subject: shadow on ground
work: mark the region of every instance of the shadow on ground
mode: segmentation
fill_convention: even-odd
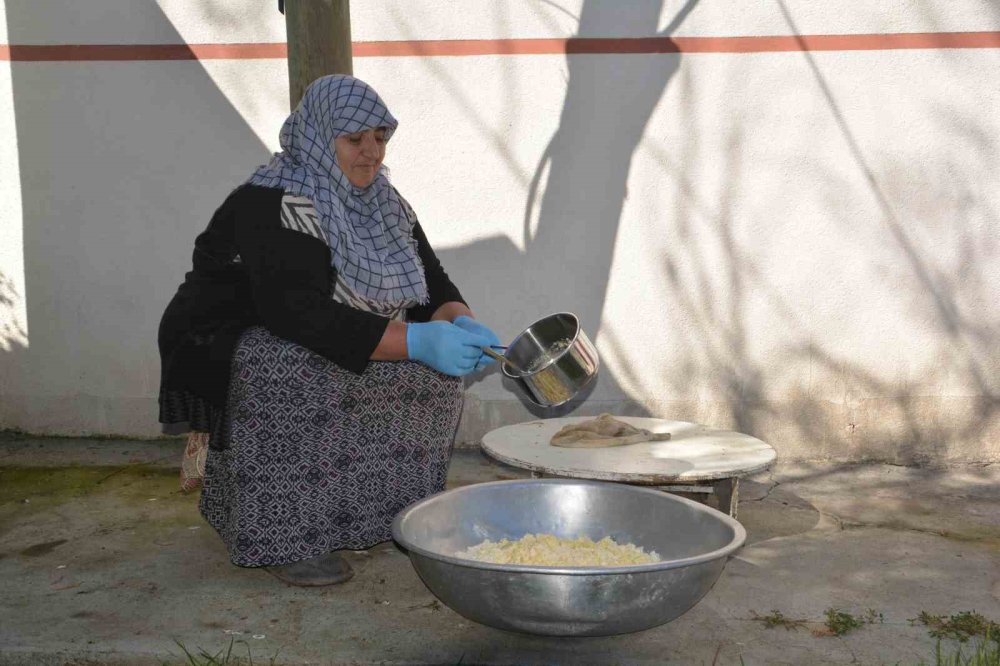
[[[510,634],[469,622],[438,603],[416,575],[406,556],[390,543],[350,555],[358,575],[344,586],[318,589],[287,588],[263,572],[231,566],[221,541],[197,514],[197,497],[177,491],[179,440],[152,443],[75,441],[79,456],[70,468],[58,454],[60,440],[0,442],[0,573],[6,588],[0,603],[0,662],[19,664],[50,664],[89,660],[98,664],[183,664],[176,642],[215,651],[235,640],[247,642],[257,663],[279,652],[279,663],[365,664],[391,662],[439,664],[737,664],[765,664],[916,663],[932,654],[934,640],[907,621],[923,610],[940,614],[971,610],[1000,618],[1000,582],[995,565],[1000,553],[1000,479],[998,470],[958,468],[935,471],[880,465],[828,468],[782,468],[743,482],[739,517],[749,532],[748,544],[731,560],[714,588],[691,611],[671,623],[640,633],[607,638],[565,639]],[[884,622],[839,639],[816,638],[807,631],[766,630],[751,614],[780,609],[787,615],[820,623],[829,606],[859,613],[870,607],[884,614]],[[453,486],[525,476],[523,471],[496,464],[474,450],[456,451],[448,482]]]

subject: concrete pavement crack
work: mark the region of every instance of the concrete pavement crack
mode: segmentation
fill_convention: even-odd
[[[764,495],[758,498],[740,498],[740,503],[747,502],[761,502],[769,498],[772,493],[777,487],[781,485],[781,482],[774,480],[773,473],[769,471],[768,474],[768,480],[770,484]]]
[[[935,536],[947,539],[957,539],[964,542],[975,543],[989,541],[989,537],[963,536],[959,533],[946,530],[922,527],[895,522],[867,522],[850,520],[829,512],[819,511],[821,516],[829,518],[837,524],[838,529],[843,531],[869,529],[881,529],[899,532],[913,532]]]

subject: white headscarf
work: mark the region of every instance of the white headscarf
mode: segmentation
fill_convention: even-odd
[[[331,251],[332,263],[338,274],[355,293],[375,302],[428,301],[426,281],[412,232],[415,220],[407,213],[409,207],[388,180],[383,165],[368,188],[354,187],[336,163],[334,143],[336,137],[382,126],[388,141],[398,124],[376,92],[364,82],[348,75],[330,75],[318,79],[307,88],[301,101],[285,122],[280,133],[281,152],[274,155],[269,163],[258,168],[247,182],[257,185],[284,188],[285,193],[309,197],[323,224]]]

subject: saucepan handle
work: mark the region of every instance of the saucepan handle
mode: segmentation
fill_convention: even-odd
[[[524,374],[524,371],[521,369],[505,356],[495,351],[495,348],[506,349],[506,347],[496,345],[498,346],[485,346],[481,348],[483,352],[500,362],[508,365],[511,369],[520,374]]]

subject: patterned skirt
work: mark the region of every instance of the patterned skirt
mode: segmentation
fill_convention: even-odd
[[[233,563],[240,566],[266,566],[293,562],[340,549],[364,549],[391,538],[390,529],[394,516],[408,505],[443,489],[463,400],[463,382],[413,361],[371,362],[363,374],[356,375],[305,348],[277,337],[257,326],[243,333],[234,355],[222,446],[209,451],[200,505],[201,513],[225,541]]]

